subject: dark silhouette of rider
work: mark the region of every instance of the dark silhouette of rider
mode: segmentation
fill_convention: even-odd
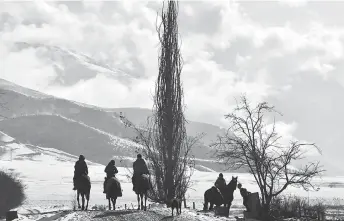
[[[82,154],[81,156],[80,154],[78,162],[77,160],[74,167],[75,171],[74,169],[73,186],[73,190],[76,190],[76,182],[75,184],[76,179],[83,175],[88,175],[88,167],[85,161],[85,158]]]
[[[222,194],[223,194],[226,187],[226,182],[224,178],[222,173],[220,173],[219,176],[214,184],[220,191]]]
[[[103,189],[104,187],[103,193],[106,193],[105,188],[107,180],[112,177],[116,177],[115,176],[118,172],[118,170],[115,165],[115,160],[111,160],[106,167],[104,171],[106,174],[107,175],[104,182]]]
[[[132,176],[133,191],[136,191],[136,182],[137,178],[141,176],[143,174],[150,174],[146,163],[144,159],[143,159],[141,154],[138,154],[137,157],[136,161],[133,164],[133,178]]]

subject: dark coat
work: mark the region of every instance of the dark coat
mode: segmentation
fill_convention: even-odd
[[[116,176],[114,175],[118,173],[118,170],[115,165],[110,163],[110,164],[107,165],[104,171],[107,175],[107,177],[111,177]]]
[[[240,191],[241,196],[245,199],[247,198],[249,194],[250,194],[252,193],[246,190],[248,189],[244,188],[241,188]]]
[[[137,175],[145,174],[149,174],[149,171],[145,161],[143,160],[145,159],[137,159],[133,164],[134,176]]]
[[[224,189],[226,186],[226,182],[224,178],[222,177],[218,177],[214,185],[217,186],[218,186],[219,189]]]
[[[83,173],[84,174],[88,175],[88,167],[85,161],[81,160],[78,160],[75,164],[74,168],[75,168],[74,174],[78,176],[79,175],[80,177]]]

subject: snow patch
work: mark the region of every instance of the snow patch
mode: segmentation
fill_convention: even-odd
[[[0,141],[4,142],[5,143],[13,142],[15,139],[4,133],[0,131]]]

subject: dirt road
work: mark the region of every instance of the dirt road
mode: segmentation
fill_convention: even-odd
[[[175,215],[173,218],[171,215],[171,210],[167,209],[155,209],[147,211],[128,210],[108,211],[67,211],[61,212],[52,216],[40,219],[37,221],[75,221],[79,220],[88,221],[123,221],[170,221],[211,221],[216,220],[225,221],[232,221],[237,220],[233,217],[230,218],[220,217],[217,218],[212,215],[208,214],[203,214],[188,210],[183,211],[181,215]]]

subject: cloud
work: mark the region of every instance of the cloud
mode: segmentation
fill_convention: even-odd
[[[332,151],[344,144],[338,133],[341,129],[339,116],[344,107],[338,94],[343,94],[344,78],[342,74],[344,70],[343,54],[344,24],[340,23],[342,14],[328,6],[304,1],[296,6],[294,0],[286,3],[270,2],[252,2],[218,1],[188,2],[181,1],[180,5],[179,26],[182,43],[181,50],[184,60],[182,76],[188,118],[224,126],[229,125],[223,116],[232,110],[236,97],[245,92],[253,103],[264,100],[271,102],[285,115],[278,120],[282,122],[293,122],[298,127],[286,126],[281,131],[287,139],[293,137],[300,139],[315,141],[321,146],[328,149],[325,153],[335,157]],[[13,3],[0,2],[0,77],[10,80],[25,86],[59,96],[87,103],[110,107],[131,106],[152,107],[151,95],[154,91],[154,84],[158,71],[158,62],[159,44],[156,31],[156,12],[161,8],[161,2],[143,1],[106,1],[97,3],[86,1],[77,3],[65,2],[38,2]],[[58,46],[62,48],[68,48],[128,73],[136,79],[127,84],[96,72],[92,78],[76,81],[74,85],[68,86],[56,83],[54,79],[59,75],[51,62],[41,58],[38,50],[33,48],[20,51],[14,51],[11,44],[20,41]],[[331,133],[328,128],[333,128]]]
[[[271,73],[263,66],[270,66],[264,61],[272,58],[284,56],[276,52],[283,49],[283,53],[304,46],[303,42],[300,43],[299,35],[289,28],[266,28],[250,20],[249,16],[242,11],[239,4],[232,2],[209,2],[185,3],[185,9],[181,2],[181,18],[193,16],[194,23],[181,23],[182,45],[182,53],[185,63],[182,76],[186,90],[185,100],[188,105],[188,115],[195,119],[200,118],[207,119],[207,122],[223,123],[223,119],[218,117],[228,112],[234,101],[233,97],[245,93],[257,102],[276,92],[270,78]],[[19,4],[15,7],[11,6],[11,12],[17,15],[24,21],[37,21],[33,24],[23,24],[18,22],[12,31],[4,33],[3,37],[4,41],[21,41],[63,46],[87,54],[144,79],[157,75],[158,65],[157,61],[158,49],[158,41],[155,26],[156,11],[157,7],[146,2],[138,2],[140,8],[132,2],[98,3],[83,2],[83,9],[78,13],[74,13],[70,10],[71,6],[58,3],[40,2],[24,5],[29,10],[22,10],[23,5]],[[236,39],[248,39],[252,44],[250,49],[251,55],[235,55],[235,63],[240,69],[234,68],[226,68],[220,63],[213,59],[216,49],[222,50],[231,49]],[[204,13],[208,13],[208,21],[213,18],[212,22],[216,28],[210,32],[200,19],[204,18]],[[269,51],[262,57],[260,52],[265,50],[270,41],[277,42],[278,48]],[[67,94],[74,99],[88,101],[74,90],[70,89],[68,93],[60,93]],[[80,88],[82,84],[90,85],[103,82],[99,79],[93,81],[81,82],[74,88]],[[112,12],[103,16],[103,10],[111,6],[116,6]],[[44,76],[46,87],[50,85],[49,76]],[[211,100],[213,105],[204,105],[204,100]],[[44,64],[40,64],[42,74],[45,70]],[[35,85],[36,81],[33,77],[31,87]],[[129,93],[129,90],[123,90],[122,93]],[[22,53],[23,59],[28,54]]]
[[[152,96],[141,96],[144,95],[152,94],[151,87],[153,79],[139,80],[135,80],[129,85],[124,85],[120,82],[111,78],[99,74],[94,78],[87,80],[79,82],[73,86],[70,87],[56,86],[49,87],[46,91],[48,94],[57,95],[61,97],[67,97],[70,99],[85,103],[107,108],[132,107],[147,107],[152,106]]]
[[[88,11],[96,12],[96,13],[100,12],[103,6],[104,6],[102,1],[83,1],[82,4],[83,4],[83,8]]]
[[[299,7],[306,6],[309,0],[279,0],[279,3],[283,5],[286,5],[290,7]]]
[[[0,77],[9,80],[25,87],[33,88],[38,89],[44,91],[54,77],[56,77],[56,74],[53,68],[49,65],[44,64],[41,60],[37,58],[36,54],[36,50],[31,48],[23,50],[19,53],[13,53],[8,50],[9,42],[1,42],[7,44],[0,44],[0,60],[1,58],[0,67],[1,73]]]

